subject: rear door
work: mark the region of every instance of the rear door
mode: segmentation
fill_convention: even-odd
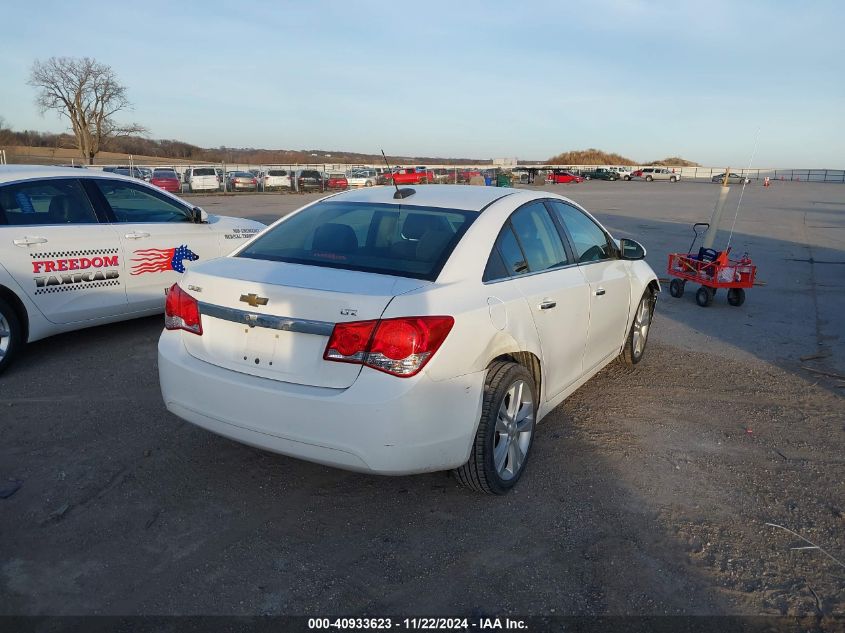
[[[218,239],[210,224],[194,224],[189,207],[148,186],[116,179],[90,178],[86,184],[91,194],[100,196],[109,213],[113,228],[117,232],[125,255],[125,285],[129,305],[132,310],[162,309],[166,291],[193,262],[211,259],[221,255]]]
[[[584,372],[589,371],[609,357],[618,353],[626,334],[628,311],[631,299],[631,287],[627,263],[620,259],[612,240],[603,229],[584,213],[573,206],[558,200],[550,200],[548,204],[567,234],[580,270],[589,284],[589,329],[584,357]]]
[[[25,181],[0,187],[0,250],[3,265],[14,278],[24,294],[30,298],[45,318],[54,323],[65,324],[127,313],[124,259],[118,234],[109,224],[102,223],[95,208],[78,179],[60,178]]]
[[[533,201],[515,211],[501,233],[497,246],[508,271],[518,276],[518,284],[529,305],[541,344],[546,400],[553,398],[582,375],[584,351],[588,333],[589,299],[589,288],[582,272],[570,257],[548,210],[542,201]]]

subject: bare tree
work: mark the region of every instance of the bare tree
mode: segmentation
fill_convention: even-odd
[[[36,60],[31,69],[29,84],[39,90],[35,101],[43,114],[49,110],[54,110],[69,120],[81,155],[91,164],[109,138],[134,134],[143,134],[148,131],[138,124],[120,125],[113,119],[117,112],[132,108],[126,94],[126,87],[120,83],[111,67],[90,58],[52,57],[45,61]]]

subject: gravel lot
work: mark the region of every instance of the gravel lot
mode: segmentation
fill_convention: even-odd
[[[646,360],[634,374],[612,365],[575,394],[540,424],[529,469],[514,493],[501,498],[482,497],[460,488],[446,473],[387,479],[344,472],[255,450],[209,434],[166,413],[161,402],[155,363],[161,318],[143,319],[59,336],[35,343],[0,380],[0,481],[22,480],[20,491],[0,502],[0,614],[582,614],[790,614],[822,616],[845,613],[845,563],[845,532],[845,381],[819,373],[845,375],[845,187],[833,184],[775,183],[770,189],[749,185],[732,241],[736,251],[748,250],[760,267],[759,280],[742,308],[729,307],[722,293],[707,310],[696,306],[691,290],[679,301],[662,292]],[[687,250],[692,222],[709,220],[718,187],[701,183],[594,182],[545,188],[569,195],[592,211],[618,236],[635,236],[649,248],[649,261],[664,278],[666,252]],[[208,211],[271,221],[314,196],[242,195],[191,198]],[[730,227],[741,186],[733,186],[724,225]],[[766,522],[789,528],[823,549],[792,550],[808,543]]]

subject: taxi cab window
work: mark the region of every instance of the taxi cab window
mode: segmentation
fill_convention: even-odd
[[[99,222],[92,206],[78,179],[51,179],[13,184],[0,187],[0,224],[19,226],[37,225],[93,224]]]
[[[113,211],[116,221],[123,223],[146,223],[193,222],[187,208],[139,185],[111,179],[96,178],[92,180],[100,190]]]

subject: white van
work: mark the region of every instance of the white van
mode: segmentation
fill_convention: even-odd
[[[220,186],[217,173],[214,167],[191,167],[186,170],[184,178],[190,192],[205,191],[215,191],[219,190]]]

